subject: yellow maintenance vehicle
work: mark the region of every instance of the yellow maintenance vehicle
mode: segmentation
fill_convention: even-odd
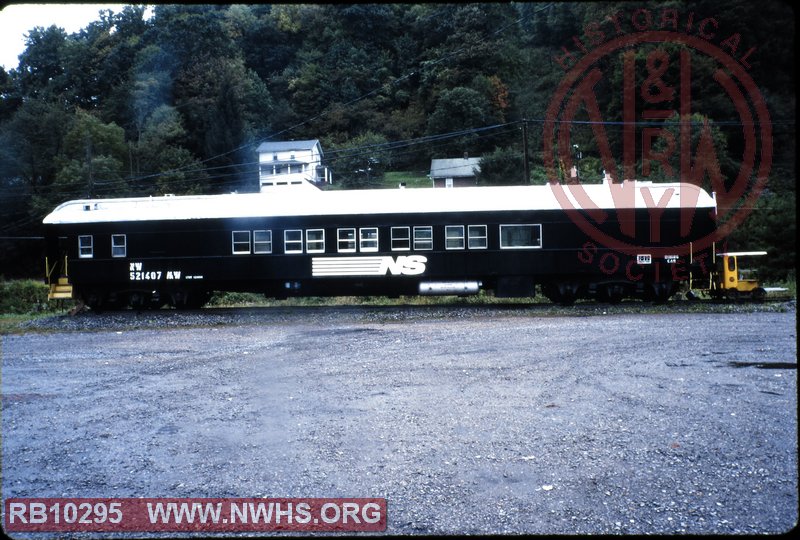
[[[687,298],[697,298],[693,291],[705,293],[717,301],[728,301],[737,302],[743,300],[751,300],[757,302],[764,302],[769,292],[784,292],[788,289],[773,287],[763,288],[754,270],[747,268],[742,259],[767,255],[767,251],[743,251],[741,252],[731,252],[713,253],[713,260],[711,272],[703,280],[690,280],[690,290]]]
[[[767,290],[762,287],[754,271],[741,265],[742,258],[768,255],[766,251],[751,251],[749,252],[730,252],[716,254],[716,273],[711,293],[714,298],[725,299],[732,301],[737,301],[741,299],[751,299],[757,302],[763,302],[767,295]]]

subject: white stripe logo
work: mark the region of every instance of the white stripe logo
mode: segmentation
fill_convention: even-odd
[[[412,254],[411,256],[399,256],[396,260],[390,256],[366,257],[316,257],[312,259],[312,277],[341,276],[382,276],[388,273],[392,275],[419,275],[424,273],[426,269],[427,257]]]

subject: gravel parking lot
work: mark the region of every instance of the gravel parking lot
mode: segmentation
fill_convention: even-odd
[[[49,330],[2,337],[2,497],[385,497],[388,502],[388,534],[739,533],[782,533],[794,527],[798,518],[796,312],[791,310],[720,313],[634,313],[602,307],[565,316],[525,308],[436,307],[432,308],[293,308],[109,314],[55,317],[38,325]],[[14,537],[46,538],[40,533]]]

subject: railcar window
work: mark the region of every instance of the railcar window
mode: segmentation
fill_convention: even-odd
[[[391,249],[394,251],[407,251],[411,249],[410,231],[410,227],[391,227]]]
[[[307,253],[324,253],[325,249],[324,233],[324,229],[310,229],[306,231],[306,247]]]
[[[232,231],[232,254],[250,254],[250,231]]]
[[[445,227],[445,246],[447,250],[464,249],[465,245],[464,240],[464,226],[460,225],[450,225]]]
[[[354,228],[337,229],[337,237],[338,241],[337,248],[339,253],[351,253],[356,251],[356,234]]]
[[[433,241],[432,226],[420,226],[418,227],[414,227],[414,250],[433,250]]]
[[[468,225],[468,245],[469,249],[487,249],[487,225]]]
[[[253,230],[253,253],[258,254],[267,254],[272,253],[272,230]]]
[[[111,236],[111,247],[112,257],[126,257],[126,234],[116,234]]]
[[[500,225],[500,245],[501,249],[518,249],[541,248],[541,224],[525,224],[523,225]]]
[[[303,253],[303,230],[286,230],[284,233],[284,250],[286,254]]]
[[[365,252],[376,252],[379,250],[378,235],[378,228],[359,228],[360,251]]]
[[[80,258],[93,258],[93,237],[90,235],[83,235],[78,237],[79,255]]]

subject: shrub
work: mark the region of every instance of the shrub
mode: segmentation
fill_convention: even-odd
[[[11,281],[0,281],[0,313],[14,313],[18,314],[40,312],[52,309],[48,302],[48,288],[46,284],[35,280],[13,280]]]

